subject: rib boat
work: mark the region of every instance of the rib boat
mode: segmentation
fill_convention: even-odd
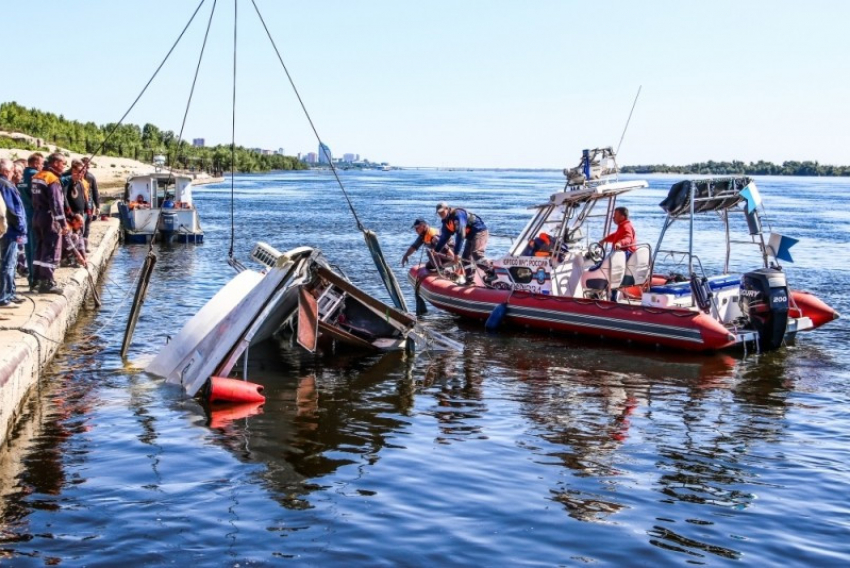
[[[759,207],[761,199],[753,179],[742,177],[686,180],[673,185],[660,205],[667,215],[656,247],[638,242],[633,252],[604,248],[598,242],[613,229],[613,214],[620,196],[649,186],[645,181],[619,181],[615,154],[610,147],[584,151],[578,167],[564,170],[567,180],[563,190],[552,194],[547,202],[531,206],[534,213],[505,256],[474,267],[473,281],[466,282],[463,267],[430,253],[433,271],[425,263],[410,269],[408,276],[417,296],[438,308],[463,317],[486,321],[488,330],[509,324],[566,334],[577,334],[691,351],[718,351],[738,346],[763,351],[777,349],[801,332],[813,330],[839,317],[837,312],[812,294],[791,288],[781,261],[790,261],[788,238],[763,232]],[[694,223],[699,217],[716,218],[725,237],[726,256],[724,265],[714,272],[702,264],[695,248]],[[732,246],[742,243],[757,250],[763,266],[737,272],[731,270]],[[670,244],[664,239],[675,222],[688,222],[688,242]],[[529,243],[545,233],[552,246],[545,256],[531,255]],[[682,272],[661,273],[661,259],[676,259]],[[731,228],[747,227],[745,236],[732,238]]]

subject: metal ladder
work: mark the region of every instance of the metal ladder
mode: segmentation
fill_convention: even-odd
[[[317,303],[318,314],[321,321],[328,321],[342,304],[347,296],[345,292],[338,290],[332,285],[328,285],[318,298]]]

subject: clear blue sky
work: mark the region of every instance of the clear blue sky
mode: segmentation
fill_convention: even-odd
[[[576,164],[582,148],[617,144],[639,85],[644,87],[620,154],[620,162],[681,164],[704,160],[818,160],[822,163],[850,164],[850,1],[609,1],[605,2],[468,0],[283,2],[279,0],[256,0],[323,139],[337,156],[350,151],[372,160],[410,166],[531,167],[559,168]],[[42,1],[36,3],[3,1],[3,59],[10,72],[2,82],[2,99],[63,114],[69,118],[101,124],[118,120],[145,84],[200,0]],[[284,148],[289,153],[316,151],[317,144],[258,21],[250,0],[238,0],[239,28],[236,142],[249,147]],[[204,137],[210,144],[230,141],[233,0],[219,0],[185,137]],[[177,50],[127,121],[178,131],[212,1],[207,0]]]

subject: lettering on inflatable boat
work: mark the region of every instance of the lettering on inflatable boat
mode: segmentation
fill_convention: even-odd
[[[534,258],[505,258],[500,261],[503,266],[535,267],[542,267],[547,266],[549,262],[549,258],[532,259]]]

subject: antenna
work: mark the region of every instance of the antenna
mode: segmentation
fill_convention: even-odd
[[[640,85],[636,95],[630,112],[627,120],[617,148],[616,155],[619,156],[621,146],[632,116],[634,110],[639,96],[642,88],[642,85]]]

